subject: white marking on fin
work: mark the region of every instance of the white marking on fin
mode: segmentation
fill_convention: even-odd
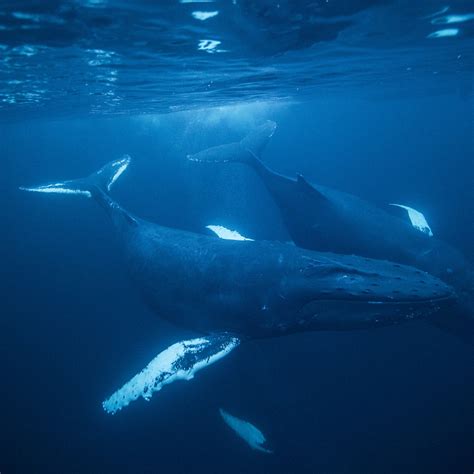
[[[217,225],[209,225],[205,227],[210,230],[216,234],[220,238],[226,240],[250,241],[254,241],[254,239],[249,238],[242,236],[239,232],[235,230],[231,230],[223,226]]]
[[[112,186],[115,182],[127,168],[130,163],[131,159],[128,155],[121,160],[117,161],[111,165],[115,167],[120,166],[118,168],[112,176],[108,184],[107,185],[107,190],[110,190]]]
[[[227,425],[241,438],[253,449],[266,453],[271,454],[272,451],[261,446],[266,442],[266,438],[260,430],[248,421],[242,420],[228,413],[222,409],[219,409],[220,414]]]
[[[83,195],[87,197],[91,197],[91,193],[89,191],[59,187],[63,183],[57,183],[57,184],[41,186],[29,188],[25,187],[19,187],[19,189],[23,191],[34,192],[50,193],[69,194]]]
[[[225,356],[238,346],[240,342],[238,338],[222,335],[215,335],[179,342],[172,345],[159,354],[141,371],[106,400],[102,404],[104,409],[107,413],[114,414],[141,396],[148,401],[154,392],[161,390],[164,386],[179,380],[191,380],[198,371],[216,362]]]
[[[389,205],[399,207],[406,210],[408,214],[410,220],[413,227],[422,232],[432,237],[433,233],[424,215],[420,212],[410,207],[404,205],[392,203]]]

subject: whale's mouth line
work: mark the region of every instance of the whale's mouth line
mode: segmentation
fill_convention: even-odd
[[[455,294],[450,294],[448,295],[429,297],[418,297],[411,299],[397,299],[396,295],[392,300],[390,296],[383,299],[372,298],[362,299],[354,297],[351,298],[352,294],[345,297],[342,294],[340,298],[328,298],[314,299],[305,304],[303,307],[313,304],[326,303],[352,303],[362,305],[400,306],[406,305],[429,304],[431,303],[436,304],[455,299]]]

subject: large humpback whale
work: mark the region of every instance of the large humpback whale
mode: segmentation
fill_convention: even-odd
[[[457,308],[448,315],[441,314],[431,321],[441,328],[455,334],[470,343],[474,342],[474,269],[460,252],[448,244],[434,237],[422,214],[410,207],[397,204],[391,205],[407,210],[409,219],[403,218],[353,195],[323,186],[310,183],[301,175],[293,178],[282,175],[268,168],[259,158],[267,143],[276,130],[276,122],[267,121],[239,142],[216,146],[187,157],[191,161],[215,163],[239,162],[250,166],[258,175],[280,210],[283,220],[290,235],[297,246],[311,250],[326,251],[344,254],[354,254],[379,259],[384,259],[417,267],[438,277],[454,287],[459,297]]]
[[[94,199],[109,215],[120,238],[131,275],[151,309],[173,323],[198,332],[202,337],[176,343],[161,353],[142,371],[104,402],[104,409],[113,414],[140,396],[148,399],[153,392],[176,380],[193,378],[194,373],[221,358],[247,339],[276,336],[311,330],[347,330],[385,326],[412,319],[426,317],[453,303],[455,297],[451,288],[433,276],[414,268],[385,261],[304,250],[291,245],[276,242],[232,241],[160,226],[132,215],[110,197],[110,188],[131,162],[126,156],[108,164],[87,178],[57,182],[21,189],[34,192],[79,195]]]

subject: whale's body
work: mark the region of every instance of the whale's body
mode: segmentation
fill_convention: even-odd
[[[440,280],[418,269],[386,261],[305,250],[291,245],[277,242],[231,241],[165,227],[135,217],[110,198],[108,191],[130,162],[129,156],[108,164],[85,179],[59,182],[23,189],[28,191],[80,195],[94,198],[109,214],[122,241],[123,251],[133,280],[150,308],[160,316],[178,325],[201,333],[201,338],[175,344],[160,354],[140,373],[105,402],[103,407],[113,414],[138,397],[149,398],[152,392],[175,380],[192,378],[195,372],[221,358],[245,339],[276,336],[311,330],[347,330],[385,326],[412,319],[428,317],[445,307],[450,307],[456,299],[452,289]]]
[[[246,337],[257,337],[279,335],[308,330],[346,330],[387,325],[433,312],[449,294],[448,287],[424,272],[406,266],[354,256],[348,256],[304,250],[284,243],[255,241],[236,242],[168,228],[144,221],[138,222],[125,232],[125,247],[131,274],[148,304],[156,313],[178,325],[205,333],[227,331]]]
[[[474,338],[474,268],[459,251],[441,240],[416,228],[407,220],[374,205],[354,195],[309,182],[300,175],[295,179],[275,172],[266,166],[258,157],[276,128],[275,122],[267,122],[250,134],[240,142],[211,148],[187,157],[193,161],[204,162],[238,162],[246,164],[256,172],[278,207],[288,232],[296,245],[305,249],[358,255],[376,259],[384,259],[416,267],[436,276],[454,287],[460,298],[453,317],[454,311],[439,321],[442,327],[471,342]]]
[[[407,220],[390,213],[354,195],[309,182],[300,176],[294,179],[274,173],[254,157],[250,157],[250,162],[261,178],[280,210],[287,229],[296,245],[306,249],[359,255],[377,259],[384,259],[417,267],[442,279],[456,288],[460,297],[469,298],[474,292],[474,273],[472,267],[458,250],[439,239],[419,231]]]

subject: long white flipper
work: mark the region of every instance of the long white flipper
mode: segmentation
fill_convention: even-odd
[[[237,230],[231,230],[223,226],[217,225],[209,225],[205,227],[210,230],[216,234],[220,238],[226,240],[251,241],[255,240],[242,236]]]
[[[392,203],[389,205],[399,207],[406,210],[411,223],[413,227],[422,232],[432,237],[433,233],[424,215],[420,212],[410,207],[404,205]]]
[[[154,392],[160,391],[163,386],[179,380],[191,380],[196,372],[216,362],[228,354],[240,344],[239,339],[227,334],[217,334],[180,342],[174,344],[156,356],[145,368],[111,396],[103,402],[103,407],[106,412],[113,414],[125,407],[131,402],[141,397],[148,401]]]
[[[262,446],[266,441],[266,438],[260,430],[249,422],[240,419],[228,413],[223,409],[219,409],[220,414],[227,425],[241,438],[253,449],[266,453],[271,454],[272,451]]]

